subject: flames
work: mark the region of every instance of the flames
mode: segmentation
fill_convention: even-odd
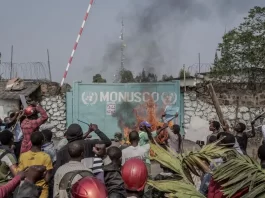
[[[139,127],[138,129],[139,124],[143,121],[147,121],[152,125],[152,129],[153,131],[157,130],[157,127],[162,127],[164,123],[160,120],[161,117],[164,112],[165,106],[158,107],[158,106],[154,101],[152,97],[150,96],[146,101],[146,102],[139,105],[135,108],[134,108],[133,112],[135,116],[136,120],[136,124],[133,128],[125,127],[127,126],[123,127],[123,129],[124,139],[126,143],[129,143],[128,140],[129,133],[133,130],[139,131]],[[170,122],[168,126],[172,126],[174,122]]]

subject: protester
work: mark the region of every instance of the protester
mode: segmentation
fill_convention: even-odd
[[[53,142],[52,141],[52,134],[51,130],[47,129],[45,129],[40,132],[44,135],[44,143],[41,148],[43,152],[47,153],[50,157],[52,161],[53,165],[55,165],[56,159],[56,150]],[[51,178],[49,184],[49,197],[53,197],[53,189],[54,185],[53,180],[53,175],[52,173]]]
[[[244,154],[247,154],[247,149],[248,139],[254,137],[255,137],[255,133],[254,122],[251,122],[252,128],[253,129],[249,132],[245,132],[246,126],[244,123],[240,123],[240,122],[235,126],[234,130],[236,131],[236,138],[239,145],[241,149]]]
[[[213,133],[209,135],[208,134],[206,144],[209,144],[215,142],[217,140],[217,136],[220,130],[220,123],[217,121],[211,121],[210,123],[209,130]]]
[[[32,103],[32,105],[27,107],[24,111],[24,113],[26,117],[22,122],[21,125],[22,132],[23,134],[23,138],[21,146],[21,154],[30,150],[32,145],[30,140],[32,132],[38,131],[39,127],[44,123],[45,123],[48,118],[46,111],[39,105],[37,105],[34,103]],[[38,112],[40,115],[40,117],[38,117]]]
[[[148,172],[146,167],[143,161],[139,159],[135,158],[131,159],[130,159],[123,165],[122,170],[122,178],[124,182],[127,193],[127,198],[141,198],[143,194],[143,191],[145,187],[148,177]]]
[[[180,180],[183,178],[179,176],[173,172],[173,171],[162,165],[160,165],[160,167],[162,170],[162,172],[155,176],[154,179],[155,181],[164,180]],[[152,189],[152,198],[163,198],[167,197],[165,196],[165,192],[161,192],[161,191],[154,189]]]
[[[262,125],[261,129],[262,133],[262,137],[263,135],[262,140],[262,144],[264,144],[265,146],[265,125]]]
[[[164,126],[157,131],[153,131],[152,133],[151,125],[146,121],[144,121],[140,123],[139,128],[140,129],[139,134],[139,145],[144,147],[144,149],[147,149],[147,154],[145,158],[145,162],[148,170],[149,175],[151,175],[151,162],[149,158],[150,148],[149,142],[154,140],[153,139],[153,138],[160,134],[167,126],[165,128]]]
[[[82,141],[74,141],[74,142],[68,144],[68,151],[70,158],[71,158],[69,162],[59,167],[56,172],[54,178],[54,191],[53,195],[54,197],[63,198],[68,196],[69,192],[67,192],[67,188],[68,182],[71,186],[72,185],[79,180],[84,177],[89,176],[93,176],[93,175],[92,171],[87,169],[81,161],[84,157],[84,147],[81,142]],[[70,181],[68,180],[73,179]]]
[[[180,134],[180,126],[175,124],[174,124],[172,128],[172,131],[168,126],[167,131],[169,136],[168,143],[169,147],[171,150],[176,152],[179,153],[181,152],[181,148],[182,138]]]
[[[83,132],[81,127],[77,124],[71,124],[68,128],[65,134],[65,135],[67,139],[68,143],[58,151],[57,156],[55,167],[55,171],[61,166],[66,163],[70,161],[71,157],[69,156],[68,149],[68,144],[72,142],[81,140],[80,142],[84,147],[84,157],[83,162],[85,166],[90,170],[93,166],[93,162],[95,155],[93,151],[93,147],[97,144],[105,144],[107,147],[111,145],[111,141],[104,133],[99,130],[97,125],[93,124],[92,123],[89,127],[89,132],[93,131],[98,135],[101,140],[93,139],[83,140]]]
[[[36,183],[36,185],[42,187],[42,192],[40,198],[48,198],[48,183],[50,179],[51,175],[52,167],[53,169],[52,161],[49,155],[44,152],[41,151],[41,146],[43,145],[44,141],[44,135],[40,132],[35,132],[31,134],[31,136],[30,140],[32,144],[32,146],[31,150],[21,154],[19,161],[18,171],[19,170],[20,171],[26,168],[27,167],[37,165],[42,165],[46,167],[46,173],[44,178]]]
[[[104,173],[102,167],[103,169],[103,162],[101,158],[102,157],[100,157],[96,155],[95,154],[93,161],[92,171],[95,176],[102,182],[104,183]]]
[[[14,178],[7,183],[3,185],[4,184],[1,184],[0,189],[0,197],[3,198],[8,197],[8,195],[12,195],[12,194],[19,185],[21,181],[22,180],[26,177],[25,176],[24,172],[19,172]]]
[[[67,146],[68,141],[66,137],[64,135],[63,139],[60,140],[56,147],[56,150],[57,152],[61,150],[61,148],[63,148],[66,144]]]
[[[157,131],[155,131],[151,132],[152,128],[151,130],[151,124],[150,124],[146,121],[144,121],[140,123],[139,127],[140,131],[139,129],[139,135],[140,139],[139,144],[141,146],[143,146],[149,143],[150,137],[149,137],[150,135],[148,134],[151,134],[151,137],[156,137],[157,135]],[[162,130],[161,128],[160,130]]]
[[[4,122],[0,123],[0,126],[3,126],[5,130],[6,129],[10,130],[14,135],[14,153],[17,159],[19,158],[20,153],[21,143],[23,138],[23,134],[20,126],[21,122],[19,115],[20,115],[20,112],[10,112],[9,117],[6,117],[4,120]]]
[[[13,144],[14,138],[13,134],[8,130],[5,130],[0,133],[0,140],[1,144],[0,149],[0,185],[2,185],[11,180],[14,175],[15,177],[17,165],[17,160],[14,154],[14,152],[11,148]]]
[[[104,164],[103,168],[104,172],[104,178],[106,187],[108,191],[108,197],[111,198],[126,198],[126,193],[124,183],[121,176],[121,163],[122,151],[117,147],[113,146],[109,148],[108,149],[106,154],[106,152],[105,145],[101,146],[102,145],[96,145],[95,149],[94,147],[94,152],[99,156],[101,156],[104,160],[103,159]]]
[[[201,189],[205,189],[204,185],[209,185],[208,187],[208,193],[206,192],[204,192],[204,194],[208,194],[207,198],[224,198],[223,192],[221,190],[221,185],[217,182],[214,181],[213,178],[210,178],[210,182],[208,181],[207,180],[209,179],[204,180],[201,185]],[[219,145],[222,146],[232,149],[234,148],[235,141],[235,137],[231,134],[226,132],[223,132],[219,134],[220,140]],[[224,163],[227,159],[221,158],[219,158],[214,160],[214,164],[213,162],[210,167],[212,171],[213,170],[218,166]],[[207,183],[209,182],[209,184]]]
[[[37,195],[35,194],[34,193],[34,189],[38,188],[34,185],[40,178],[41,178],[45,170],[45,167],[41,166],[31,166],[26,172],[24,171],[18,172],[16,176],[10,181],[7,184],[0,186],[0,197],[3,198],[10,196],[15,190],[15,188],[17,188],[22,180],[26,179],[22,185],[21,184],[22,188],[26,186],[26,191],[22,190],[19,189],[19,194],[14,197],[15,198],[39,198],[40,191]]]
[[[132,158],[136,158],[141,159],[145,164],[148,157],[150,148],[150,144],[146,144],[142,146],[141,147],[139,143],[140,139],[139,134],[137,131],[132,131],[129,135],[129,140],[131,145],[125,149],[122,150],[122,165],[124,165],[126,161],[127,161]],[[147,170],[149,167],[147,163],[147,165]]]
[[[258,156],[260,160],[260,162],[262,169],[265,169],[265,145],[264,144],[260,146],[258,150]]]
[[[112,146],[115,146],[121,149],[121,150],[129,146],[127,144],[123,142],[123,139],[122,141],[123,136],[121,132],[118,132],[114,134],[114,143],[113,141]]]
[[[56,160],[56,152],[54,144],[52,141],[52,134],[51,130],[45,129],[46,130],[42,130],[41,133],[43,134],[45,139],[44,140],[44,145],[43,143],[41,150],[42,148],[42,151],[46,153],[51,157],[53,164],[55,164]]]
[[[44,174],[46,170],[46,168],[45,166],[38,165],[34,166],[30,166],[28,170],[24,172],[26,177],[24,181],[20,186],[18,189],[17,196],[16,194],[15,198],[39,198],[41,194],[42,190],[42,188],[36,185],[35,184],[42,179]]]
[[[167,130],[163,129],[165,130],[163,130],[155,137],[155,141],[162,147],[165,149],[167,149],[168,144],[168,140],[169,136]],[[163,128],[160,126],[159,126],[157,127],[157,131],[159,131]]]
[[[84,178],[83,178],[74,184],[71,191],[72,198],[107,198],[108,196],[107,190],[103,183],[96,178],[90,177],[86,177]]]

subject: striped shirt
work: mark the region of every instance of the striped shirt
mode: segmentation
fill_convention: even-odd
[[[102,159],[96,156],[95,157],[93,162],[93,166],[92,170],[93,174],[97,174],[101,172],[103,172],[102,166],[103,168],[103,163]]]

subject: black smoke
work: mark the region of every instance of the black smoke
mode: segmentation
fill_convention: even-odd
[[[183,33],[186,27],[196,21],[207,21],[215,17],[219,19],[217,22],[224,22],[224,30],[227,22],[231,19],[242,14],[246,15],[249,9],[257,5],[264,6],[265,3],[261,0],[144,0],[142,1],[131,1],[131,5],[126,14],[122,13],[120,16],[124,17],[125,29],[125,34],[124,36],[126,45],[125,52],[125,68],[132,70],[138,73],[144,68],[148,72],[150,68],[156,72],[154,73],[161,77],[162,74],[172,74],[171,71],[177,71],[181,66],[177,61],[181,50],[179,47]],[[118,39],[114,43],[109,43],[103,56],[103,66],[109,71],[117,70],[120,66],[121,52],[120,53],[121,45]],[[194,39],[198,38],[190,38]]]

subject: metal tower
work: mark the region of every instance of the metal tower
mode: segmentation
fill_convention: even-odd
[[[120,65],[121,63],[120,67],[117,72],[115,76],[115,78],[114,82],[117,83],[121,81],[121,77],[120,74],[123,70],[124,72],[124,62],[125,58],[124,51],[126,44],[125,46],[124,37],[124,22],[122,17],[121,26],[121,30],[120,37],[119,37],[121,41],[121,48],[120,46],[121,54],[121,60]]]

